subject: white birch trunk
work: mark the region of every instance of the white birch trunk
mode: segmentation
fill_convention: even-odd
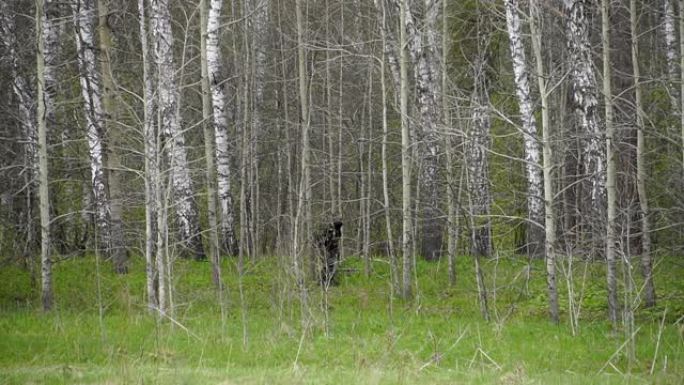
[[[446,172],[446,176],[447,184],[446,188],[447,204],[447,238],[448,272],[449,284],[453,287],[456,283],[457,274],[456,269],[456,255],[458,247],[459,229],[459,220],[458,205],[460,205],[460,200],[454,195],[457,190],[460,199],[462,177],[459,180],[459,186],[455,185],[453,162],[452,135],[456,134],[456,130],[452,128],[452,123],[450,109],[450,103],[448,97],[448,72],[446,64],[448,59],[450,40],[448,31],[447,14],[447,0],[442,1],[442,34],[441,38],[442,46],[441,59],[442,63],[441,70],[441,92],[442,116],[444,129],[447,133],[443,138],[445,150]]]
[[[542,256],[544,239],[543,226],[544,222],[543,189],[540,147],[537,135],[537,129],[533,106],[530,94],[529,75],[524,45],[522,38],[522,29],[520,17],[518,13],[518,0],[505,0],[507,27],[517,95],[522,122],[522,126],[525,158],[525,167],[527,178],[527,202],[528,214],[527,249],[530,256]]]
[[[98,57],[101,69],[102,87],[103,122],[102,127],[103,139],[106,139],[107,159],[106,170],[108,174],[106,178],[109,193],[111,246],[110,255],[115,273],[124,274],[128,272],[127,259],[127,250],[124,237],[123,208],[123,175],[120,152],[122,130],[118,125],[120,120],[117,109],[115,83],[111,64],[113,48],[113,32],[108,21],[110,0],[98,0],[98,13],[99,23],[98,27],[99,37],[99,53]]]
[[[144,108],[143,123],[144,157],[145,172],[144,176],[145,184],[145,222],[146,226],[145,247],[146,275],[146,282],[149,310],[155,310],[159,307],[158,284],[158,272],[156,266],[156,246],[158,229],[157,224],[157,207],[155,203],[157,195],[158,170],[157,157],[158,150],[157,143],[157,135],[154,123],[154,90],[153,71],[149,51],[147,20],[145,9],[145,0],[138,0],[138,12],[140,33],[143,74],[143,98]]]
[[[222,290],[222,285],[220,263],[220,245],[218,223],[216,212],[217,210],[216,174],[214,140],[213,130],[211,126],[212,114],[212,108],[211,95],[207,56],[207,39],[205,38],[208,24],[207,0],[200,0],[200,15],[202,36],[201,49],[201,77],[203,126],[206,172],[207,206],[207,216],[209,227],[208,231],[209,235],[209,257],[212,264],[212,280],[217,290],[219,303],[223,311]]]
[[[383,52],[392,77],[392,83],[395,89],[395,104],[397,104],[401,86],[400,83],[400,68],[398,56],[399,50],[393,30],[388,24],[387,11],[384,0],[374,0],[375,11],[383,43]]]
[[[207,20],[206,42],[207,52],[207,65],[212,102],[212,113],[214,128],[218,177],[218,191],[222,240],[223,249],[230,255],[235,255],[237,251],[237,242],[235,232],[235,219],[233,198],[231,190],[233,171],[231,167],[231,156],[232,150],[229,143],[228,130],[228,112],[226,108],[226,98],[224,90],[224,79],[222,75],[222,59],[219,42],[219,24],[223,0],[210,0],[209,10]]]
[[[293,270],[300,297],[302,328],[306,329],[308,321],[308,307],[307,290],[304,281],[304,275],[301,263],[302,252],[305,248],[304,243],[308,241],[307,233],[301,229],[308,225],[310,201],[310,165],[309,118],[306,59],[304,43],[305,37],[304,19],[302,9],[302,0],[295,0],[296,23],[297,27],[298,89],[300,108],[300,114],[299,119],[301,126],[301,176],[297,204],[296,216],[294,221],[293,240]],[[303,238],[300,233],[305,233]]]
[[[421,129],[418,135],[421,142],[420,153],[422,166],[418,176],[423,198],[420,203],[421,231],[421,253],[428,261],[440,258],[441,250],[443,222],[440,218],[439,203],[440,199],[439,176],[439,168],[440,138],[438,134],[438,128],[440,121],[440,109],[438,97],[440,93],[437,21],[441,9],[439,0],[425,0],[420,7],[415,3],[392,0],[391,3],[400,16],[400,26],[405,34],[404,45],[397,45],[383,16],[384,8],[377,0],[374,1],[377,17],[385,35],[384,50],[394,80],[396,91],[401,89],[401,78],[396,52],[406,47],[414,69],[413,73],[416,89],[417,108],[420,119],[419,125]],[[423,15],[419,20],[417,14]]]
[[[425,0],[420,10],[411,8],[410,4],[417,8],[414,3],[410,3],[400,10],[403,21],[399,24],[405,27],[408,49],[414,69],[413,73],[416,87],[417,108],[419,113],[421,130],[418,134],[421,141],[420,155],[422,159],[422,165],[418,176],[421,187],[421,196],[426,197],[420,202],[421,230],[421,255],[428,260],[436,260],[441,256],[442,228],[439,209],[440,190],[438,185],[439,171],[439,136],[437,130],[440,118],[438,98],[440,94],[438,44],[437,21],[441,8],[438,0]],[[419,13],[423,15],[420,25],[415,15]]]
[[[616,269],[617,259],[617,208],[618,202],[616,186],[617,180],[617,166],[616,162],[617,150],[614,120],[611,77],[610,32],[609,12],[610,8],[609,0],[602,0],[601,8],[602,20],[603,75],[603,90],[605,101],[606,143],[607,159],[607,181],[606,185],[607,195],[606,255],[607,265],[606,279],[607,278],[609,318],[613,324],[613,328],[617,328],[618,314],[617,275]]]
[[[550,318],[555,323],[559,323],[559,312],[556,270],[556,218],[553,211],[554,201],[554,194],[552,177],[553,165],[553,154],[552,150],[547,87],[542,52],[542,38],[539,26],[541,17],[539,11],[538,0],[530,3],[531,17],[530,29],[531,28],[533,51],[535,56],[537,75],[536,73],[541,102],[543,153],[544,196],[545,232],[545,251],[549,308]]]
[[[636,159],[636,169],[637,188],[640,210],[639,214],[641,231],[641,269],[644,280],[644,298],[646,307],[653,307],[656,303],[656,295],[653,281],[652,266],[650,223],[649,215],[650,211],[646,186],[647,180],[645,158],[644,116],[639,59],[639,39],[637,7],[637,0],[630,0],[631,53],[633,72],[635,100],[635,124],[637,132]]]
[[[45,48],[44,50],[45,60],[45,94],[46,100],[45,102],[46,114],[48,125],[55,125],[55,105],[54,100],[57,82],[57,72],[58,58],[60,51],[60,37],[64,24],[60,25],[58,21],[62,16],[62,4],[57,0],[44,0],[43,32]]]
[[[490,146],[489,130],[491,125],[487,95],[476,95],[476,104],[473,108],[473,122],[467,139],[466,150],[466,158],[468,170],[468,181],[471,204],[471,214],[474,218],[475,225],[472,229],[472,254],[479,256],[491,256],[490,221],[489,217],[490,209],[490,198],[488,164],[488,150]],[[487,91],[479,90],[478,93]]]
[[[576,113],[581,130],[585,136],[582,153],[584,173],[590,179],[590,191],[591,206],[596,217],[589,220],[595,223],[598,219],[603,217],[605,212],[606,192],[606,179],[605,166],[606,162],[605,145],[602,139],[603,133],[600,127],[598,112],[597,83],[593,67],[591,46],[589,39],[589,27],[588,8],[592,3],[588,0],[564,0],[568,18],[567,34],[570,53],[570,60],[572,84],[572,92]]]
[[[487,16],[481,15],[478,21],[478,39],[477,56],[474,63],[473,73],[474,89],[472,99],[472,122],[466,138],[465,155],[467,165],[471,223],[471,252],[476,258],[480,256],[490,256],[492,251],[490,210],[491,202],[489,183],[488,157],[491,139],[490,137],[491,117],[488,81],[486,72],[487,68],[487,52],[491,33]],[[483,297],[481,303],[484,309],[486,302]],[[481,291],[486,297],[486,292],[483,287]]]
[[[439,201],[440,203],[439,166],[440,138],[438,134],[438,126],[440,122],[440,108],[437,97],[441,95],[438,65],[439,61],[438,46],[437,19],[441,8],[438,0],[425,0],[424,21],[422,26],[423,36],[414,73],[416,80],[416,91],[424,146],[422,152],[422,166],[419,177],[423,199],[421,201],[422,230],[421,255],[428,260],[437,260],[441,255],[442,234],[443,222],[440,218]]]
[[[675,84],[678,78],[679,65],[678,60],[675,20],[675,10],[673,0],[663,0],[663,31],[665,43],[667,69],[668,73],[668,90],[672,108],[672,114],[679,115],[679,93]]]
[[[171,144],[168,148],[168,156],[170,164],[173,193],[180,240],[184,247],[193,254],[196,260],[202,260],[206,258],[201,239],[198,210],[193,194],[192,182],[189,172],[184,134],[181,130],[179,119],[177,112],[178,106],[179,92],[176,80],[173,52],[173,38],[171,26],[170,0],[152,0],[152,14],[151,14],[158,82],[158,104],[160,119],[160,129],[164,136],[171,140]]]
[[[10,73],[12,80],[12,89],[17,101],[19,112],[19,118],[25,143],[24,149],[25,163],[28,172],[29,186],[29,195],[33,195],[34,188],[37,187],[39,165],[38,161],[37,144],[38,139],[34,93],[27,80],[20,72],[20,65],[17,50],[16,26],[13,10],[9,9],[7,1],[0,1],[0,33],[7,57],[10,64]],[[45,28],[47,23],[41,21],[35,25],[41,27],[41,42],[45,42]],[[43,57],[44,74],[40,74],[45,82],[46,63]],[[47,44],[42,47],[44,55]],[[42,12],[43,18],[46,13]]]
[[[51,23],[45,15],[44,4],[43,0],[37,0],[36,5],[36,35],[38,42],[38,51],[36,63],[37,79],[37,118],[38,162],[38,179],[41,232],[41,298],[44,312],[52,309],[53,303],[52,276],[52,262],[50,256],[50,224],[48,178],[47,145],[47,124],[46,117],[47,113],[45,93],[45,52],[47,44],[44,33],[44,24]]]
[[[100,249],[110,251],[111,247],[110,206],[105,179],[104,164],[104,148],[103,144],[105,116],[102,103],[101,82],[97,67],[96,50],[93,25],[96,12],[94,0],[72,0],[71,5],[74,19],[79,76],[86,120],[86,132],[90,161],[91,181],[95,207],[95,220],[101,242]]]
[[[411,163],[410,140],[408,109],[408,54],[406,46],[407,36],[406,30],[405,11],[407,7],[406,0],[398,0],[401,2],[400,11],[400,34],[399,45],[400,53],[399,57],[400,71],[400,102],[402,149],[402,225],[402,278],[401,297],[408,300],[412,295],[412,252],[412,234],[411,197],[411,177],[410,173]]]
[[[250,197],[251,209],[250,231],[252,238],[252,258],[258,256],[261,240],[261,230],[263,226],[260,221],[260,192],[258,155],[259,151],[259,138],[264,131],[263,115],[264,105],[265,74],[267,62],[267,54],[266,56],[268,33],[268,16],[269,2],[265,0],[250,0],[247,5],[251,15],[251,50],[252,68],[251,85],[252,83],[250,146]]]
[[[385,56],[383,51],[383,56],[380,62],[380,72],[382,108],[382,127],[383,133],[381,150],[382,172],[383,200],[383,208],[385,219],[386,236],[390,261],[390,280],[392,287],[392,296],[396,293],[399,287],[397,258],[394,247],[394,241],[390,209],[389,186],[387,154],[388,136],[389,132],[387,114],[387,101]],[[381,28],[381,34],[384,44],[386,36],[383,28]],[[385,19],[385,10],[383,5],[382,12],[382,20],[383,26]]]
[[[679,1],[680,16],[679,20],[680,34],[680,79],[684,79],[684,17],[682,17],[684,14],[684,0]],[[684,97],[680,97],[680,111],[683,111],[680,115],[681,123],[681,130],[682,152],[682,177],[684,181]],[[680,96],[684,95],[684,80],[680,84]]]

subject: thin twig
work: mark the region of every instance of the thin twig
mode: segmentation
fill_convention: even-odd
[[[608,367],[609,363],[612,367],[612,361],[617,355],[634,337],[639,331],[642,327],[640,325],[631,335],[631,336],[624,341],[620,346],[610,357],[597,373],[597,374],[601,374],[607,365]]]
[[[652,375],[654,374],[660,343],[665,321],[668,308],[664,308],[666,309],[663,312],[663,316],[659,327],[658,336],[655,349],[653,358],[649,374]]]

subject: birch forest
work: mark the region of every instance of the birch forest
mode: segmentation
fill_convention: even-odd
[[[684,371],[684,0],[0,0],[0,341],[0,383],[321,384],[576,383],[680,383]]]

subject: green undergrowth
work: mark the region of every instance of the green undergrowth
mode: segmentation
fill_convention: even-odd
[[[311,282],[304,311],[286,268],[288,259],[266,258],[246,264],[243,274],[238,276],[235,259],[223,259],[222,274],[226,287],[219,302],[208,263],[179,260],[174,265],[173,313],[161,321],[146,310],[144,263],[135,259],[127,276],[115,276],[107,263],[90,258],[64,260],[54,266],[56,309],[47,315],[39,310],[38,292],[32,288],[30,274],[18,265],[0,268],[0,384],[437,384],[681,384],[684,377],[684,331],[681,318],[684,312],[684,262],[679,258],[660,258],[654,271],[659,301],[657,308],[643,309],[637,303],[640,281],[636,269],[634,285],[621,285],[622,302],[635,303],[635,328],[613,332],[606,320],[605,264],[578,261],[558,264],[562,324],[556,326],[547,320],[545,269],[543,262],[510,257],[483,261],[492,321],[486,322],[481,317],[472,260],[464,257],[457,260],[457,283],[449,286],[445,261],[434,263],[418,261],[413,301],[392,299],[387,259],[374,259],[371,277],[364,277],[364,263],[357,258],[348,258],[341,267],[339,285],[326,291]],[[578,328],[573,334],[569,314],[568,278],[563,271],[572,271],[573,298],[580,307]],[[621,283],[630,271],[623,267]]]

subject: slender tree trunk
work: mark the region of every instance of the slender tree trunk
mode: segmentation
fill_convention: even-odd
[[[201,42],[201,75],[202,97],[203,128],[205,152],[206,174],[207,202],[207,215],[209,227],[208,231],[210,240],[209,249],[209,257],[212,264],[212,280],[220,296],[222,291],[222,287],[220,265],[220,253],[217,214],[216,177],[214,142],[213,132],[210,125],[212,118],[212,96],[208,68],[208,22],[206,0],[201,0],[200,7],[200,13],[202,37]]]
[[[522,122],[522,126],[525,155],[525,166],[527,178],[527,192],[528,224],[526,248],[530,256],[542,257],[544,239],[543,225],[544,221],[543,189],[540,147],[538,139],[534,111],[530,94],[529,74],[523,40],[521,21],[518,13],[519,5],[518,0],[505,0],[507,25],[517,95]]]
[[[446,174],[447,184],[446,188],[447,204],[447,241],[448,269],[449,285],[454,286],[456,282],[456,257],[459,232],[457,201],[454,195],[455,184],[453,172],[452,135],[455,131],[451,129],[451,116],[449,108],[447,79],[448,79],[447,63],[449,50],[449,37],[447,18],[447,1],[442,0],[442,33],[441,40],[442,48],[441,59],[442,63],[441,68],[441,92],[442,116],[444,127],[444,131],[448,133],[443,137],[446,159]],[[458,190],[460,194],[460,184]]]
[[[294,250],[293,239],[294,228],[293,223],[295,216],[294,210],[295,192],[293,172],[294,158],[292,149],[293,145],[291,138],[289,126],[290,125],[288,83],[288,79],[286,67],[285,50],[285,44],[283,34],[279,34],[280,69],[282,78],[280,91],[282,100],[281,108],[284,121],[284,130],[286,146],[285,151],[286,155],[287,185],[286,195],[287,209],[287,231],[289,244],[287,249]],[[282,31],[281,11],[279,2],[278,9],[278,29]]]
[[[45,105],[48,125],[56,125],[55,106],[55,96],[57,83],[58,69],[58,60],[61,49],[60,36],[65,24],[60,24],[59,21],[63,16],[64,10],[63,4],[57,0],[44,0],[44,6],[45,18],[43,31],[45,42],[45,93],[46,101]]]
[[[366,277],[370,277],[372,270],[372,266],[370,246],[371,228],[372,223],[371,211],[373,199],[373,161],[372,157],[373,149],[373,82],[374,63],[372,58],[369,64],[368,94],[367,98],[368,108],[368,118],[366,138],[367,150],[365,154],[361,154],[361,156],[366,156],[365,185],[364,194],[362,198],[364,202],[364,226],[363,253],[365,260],[365,269]]]
[[[490,196],[488,164],[488,152],[490,145],[490,124],[489,99],[484,77],[484,63],[480,62],[475,66],[479,68],[475,73],[476,88],[474,97],[473,120],[466,147],[466,158],[469,176],[468,181],[471,204],[471,215],[474,219],[474,225],[472,229],[472,238],[471,252],[478,256],[490,256],[492,251],[490,235],[491,231],[491,221],[489,217],[491,200]]]
[[[447,167],[446,166],[447,180],[447,189],[446,187],[448,218],[448,239],[447,243],[448,261],[448,270],[449,284],[453,287],[456,283],[457,274],[456,269],[456,260],[459,232],[459,219],[457,206],[458,202],[454,195],[456,191],[460,191],[460,184],[456,188],[453,172],[453,158],[451,146],[452,144],[448,135],[445,139],[445,148]]]
[[[9,8],[7,1],[0,1],[0,34],[10,66],[12,82],[12,90],[17,100],[19,121],[22,129],[24,158],[26,189],[26,253],[30,254],[33,248],[34,232],[34,225],[33,206],[38,188],[39,176],[38,138],[35,105],[35,95],[28,81],[21,73],[18,49],[14,11]],[[43,3],[43,9],[42,13],[46,17],[45,21],[36,21],[36,26],[42,26],[42,37],[36,32],[36,43],[42,44],[43,54],[42,64],[43,72],[38,74],[42,79],[44,86],[43,91],[46,98],[49,94],[48,89],[48,72],[49,64],[47,60],[49,49],[48,39],[49,35],[49,22],[44,8],[50,5]],[[49,108],[46,99],[45,108]]]
[[[386,236],[390,261],[390,277],[392,288],[392,294],[397,293],[399,286],[399,270],[397,258],[394,246],[394,240],[392,228],[392,222],[390,210],[389,185],[387,155],[388,138],[389,132],[387,114],[387,94],[385,72],[385,57],[384,52],[380,64],[381,97],[382,113],[382,125],[383,133],[381,149],[382,171],[383,195],[383,208],[385,219]],[[383,3],[382,10],[382,24],[383,26],[386,18],[384,4]],[[384,27],[381,27],[381,34],[383,41],[383,46],[385,46],[385,32]]]
[[[242,97],[243,103],[242,127],[240,147],[240,190],[239,194],[240,206],[240,240],[238,250],[240,267],[243,265],[245,254],[251,258],[252,254],[252,243],[251,220],[249,213],[251,205],[250,199],[252,195],[247,191],[250,187],[249,174],[248,170],[249,164],[249,133],[251,129],[249,122],[249,104],[248,102],[250,94],[249,89],[249,73],[250,62],[248,50],[247,37],[245,34],[244,39],[245,52],[242,53],[243,63],[243,68]]]
[[[294,234],[293,267],[300,294],[302,325],[306,329],[308,321],[307,313],[307,295],[301,263],[308,238],[306,232],[301,229],[309,226],[310,188],[310,154],[309,131],[309,117],[307,83],[306,56],[304,45],[305,23],[302,13],[302,0],[295,0],[295,5],[297,33],[298,85],[300,108],[299,120],[301,125],[301,175],[296,215],[294,226]],[[304,236],[299,234],[304,232]]]
[[[406,47],[406,30],[405,13],[407,5],[407,0],[400,0],[401,4],[400,15],[400,44],[400,104],[402,147],[402,219],[403,224],[402,237],[402,280],[401,297],[408,300],[412,295],[412,259],[411,252],[412,248],[411,239],[412,232],[411,199],[411,183],[410,166],[411,162],[410,141],[408,109],[408,55]]]
[[[440,219],[439,204],[440,194],[439,183],[439,146],[440,140],[437,129],[440,121],[440,107],[437,99],[440,94],[439,71],[439,58],[437,50],[437,21],[440,9],[439,0],[425,0],[421,9],[412,9],[412,6],[418,8],[417,4],[412,2],[399,5],[400,23],[406,34],[406,45],[414,70],[415,90],[420,121],[420,130],[418,134],[421,144],[420,149],[421,165],[418,178],[421,186],[421,197],[425,197],[419,201],[421,243],[417,244],[423,257],[428,260],[438,260],[441,254],[442,230],[443,225]],[[422,23],[418,23],[417,16],[418,12],[422,14]]]
[[[667,79],[668,83],[668,90],[670,98],[673,115],[679,115],[680,110],[679,99],[679,93],[676,84],[678,76],[679,64],[677,61],[677,43],[675,21],[675,9],[673,0],[663,0],[663,29],[665,42],[666,58],[668,75]]]
[[[532,37],[532,45],[536,63],[537,75],[537,80],[541,102],[541,106],[543,150],[543,180],[545,224],[545,251],[549,308],[550,318],[555,323],[559,323],[559,314],[558,295],[556,279],[556,249],[557,245],[556,234],[556,218],[553,210],[554,204],[553,175],[553,158],[548,96],[542,50],[542,36],[539,27],[541,19],[538,0],[534,0],[530,5],[532,17],[530,25]]]
[[[127,273],[127,255],[124,237],[122,175],[122,166],[119,153],[121,144],[121,130],[118,125],[119,119],[115,98],[115,86],[111,67],[112,33],[108,19],[109,15],[109,0],[98,0],[98,11],[99,21],[98,25],[100,53],[98,57],[102,76],[102,85],[103,129],[103,138],[107,135],[107,178],[110,202],[111,246],[110,254],[115,272],[121,274]]]
[[[416,52],[411,53],[415,65],[414,74],[416,85],[416,95],[420,117],[421,132],[423,144],[421,157],[422,165],[420,169],[421,198],[421,255],[428,260],[437,260],[441,255],[442,233],[443,226],[439,206],[440,199],[439,174],[439,150],[440,139],[438,133],[438,126],[440,122],[440,109],[438,98],[440,94],[438,43],[437,22],[440,10],[439,0],[425,0],[423,23],[420,29],[407,25],[407,31],[414,36],[409,36],[409,49]],[[411,12],[407,11],[406,20],[412,19]]]
[[[90,161],[91,180],[95,210],[95,221],[97,226],[100,243],[99,248],[111,255],[112,247],[112,232],[110,220],[111,207],[107,191],[107,186],[104,167],[105,150],[104,145],[104,129],[105,113],[102,101],[102,91],[100,75],[96,69],[97,61],[93,22],[96,15],[94,0],[74,0],[71,4],[73,13],[76,32],[76,43],[80,76],[81,92],[83,97],[87,128],[87,138]]]
[[[374,0],[374,5],[383,42],[383,53],[391,74],[392,82],[395,89],[394,95],[395,95],[394,103],[398,104],[400,89],[400,71],[399,60],[397,54],[399,54],[399,49],[396,42],[396,37],[393,32],[393,29],[388,26],[387,10],[385,6],[385,1],[381,0]]]
[[[589,24],[588,9],[591,5],[590,0],[570,0],[564,2],[568,16],[568,42],[570,53],[571,76],[573,87],[572,93],[581,133],[587,138],[583,140],[582,161],[584,172],[590,180],[589,194],[591,202],[592,214],[584,219],[593,225],[591,231],[597,248],[601,237],[598,234],[605,230],[600,225],[605,214],[606,186],[606,176],[605,169],[606,157],[598,113],[597,83],[593,67],[591,46],[589,39]]]
[[[261,0],[250,0],[248,4],[251,23],[251,56],[252,61],[251,84],[253,90],[252,94],[250,151],[251,189],[251,221],[253,242],[253,251],[254,257],[258,256],[261,245],[261,230],[262,226],[260,222],[260,193],[258,152],[259,148],[259,136],[265,131],[263,114],[264,108],[265,76],[267,57],[266,53],[268,34],[268,3]]]
[[[211,99],[212,112],[211,119],[214,129],[218,177],[218,200],[220,208],[220,219],[223,250],[231,255],[235,255],[237,251],[237,242],[235,234],[235,219],[233,199],[231,189],[233,174],[231,163],[231,151],[228,133],[228,116],[225,92],[224,78],[221,65],[222,57],[220,49],[219,33],[220,18],[223,0],[209,0],[206,35],[203,41],[206,46],[206,62]]]
[[[467,157],[469,172],[469,192],[471,196],[471,215],[475,218],[472,237],[472,253],[479,256],[490,256],[492,251],[490,235],[491,223],[489,218],[490,208],[490,195],[488,171],[488,158],[490,119],[488,108],[488,96],[476,96],[477,104],[473,110],[473,122],[467,145]]]
[[[612,97],[610,49],[610,23],[609,19],[610,5],[610,0],[602,0],[602,35],[603,57],[603,91],[605,99],[606,149],[607,153],[607,180],[606,184],[607,196],[606,256],[607,262],[607,275],[609,316],[614,328],[617,326],[618,315],[617,276],[616,268],[617,260],[617,221],[617,180],[616,149],[613,105]]]
[[[344,112],[344,100],[343,98],[345,89],[343,81],[344,65],[344,61],[342,57],[339,59],[338,78],[339,89],[338,92],[338,134],[337,142],[338,146],[337,157],[337,192],[336,196],[338,200],[337,207],[338,211],[337,215],[339,219],[343,218],[343,201],[342,194],[343,172],[343,140]],[[340,3],[339,36],[341,42],[345,37],[344,6],[344,2]],[[343,232],[340,242],[340,256],[344,257],[344,241],[345,237]]]
[[[206,258],[201,239],[198,210],[193,194],[193,188],[188,166],[184,135],[180,126],[179,117],[177,113],[179,94],[175,73],[175,67],[173,57],[173,40],[169,0],[152,0],[152,27],[154,42],[158,81],[158,105],[161,120],[159,128],[164,135],[171,140],[171,144],[168,148],[168,155],[170,166],[175,208],[178,225],[180,240],[185,249],[192,254],[196,260],[202,260]]]
[[[148,37],[147,20],[145,8],[145,0],[138,0],[138,11],[141,45],[141,49],[143,72],[143,102],[144,106],[143,125],[145,181],[145,250],[146,272],[146,284],[148,300],[148,309],[153,310],[158,309],[159,303],[158,287],[159,279],[155,261],[157,252],[156,243],[158,238],[157,215],[157,205],[155,201],[157,197],[158,170],[157,157],[158,152],[157,141],[157,135],[154,122],[154,95],[153,72],[150,61]]]
[[[328,148],[327,160],[328,164],[327,171],[328,186],[330,197],[330,211],[331,215],[337,215],[338,212],[336,204],[336,199],[335,195],[336,191],[334,174],[335,166],[334,145],[332,123],[332,110],[333,112],[332,95],[331,44],[332,36],[330,32],[330,22],[326,19],[325,34],[326,38],[325,40],[326,48],[325,52],[326,58],[325,62],[326,102],[327,111],[326,118],[326,128]],[[330,15],[329,0],[325,0],[326,15]]]
[[[639,59],[639,39],[637,7],[637,0],[630,0],[631,53],[633,70],[635,101],[635,111],[637,136],[636,157],[636,170],[637,188],[640,208],[641,246],[641,260],[642,274],[644,278],[644,297],[646,307],[653,307],[656,303],[656,297],[652,272],[652,263],[649,213],[650,213],[646,187],[645,143],[644,128],[644,116]]]
[[[157,216],[156,262],[157,278],[157,309],[160,316],[167,314],[170,300],[170,290],[168,268],[169,251],[168,248],[168,208],[165,199],[169,199],[166,195],[168,189],[164,187],[164,175],[161,171],[164,163],[162,155],[159,151],[155,156],[158,167],[154,184],[156,187],[155,191],[156,195],[154,199],[155,209]],[[167,140],[163,140],[162,132],[158,132],[157,137],[157,148],[160,149],[169,144]],[[157,127],[161,127],[162,119],[158,110]]]
[[[50,311],[53,306],[52,273],[52,264],[50,256],[50,221],[49,204],[47,146],[47,130],[45,96],[45,54],[46,44],[44,32],[45,26],[49,21],[45,15],[44,0],[37,0],[35,21],[36,25],[36,35],[38,48],[36,69],[37,77],[37,105],[38,175],[39,205],[41,228],[41,279],[42,285],[41,300],[44,311]]]
[[[680,34],[680,78],[684,80],[684,0],[679,1],[680,16],[679,20]],[[684,180],[684,81],[681,81],[680,88],[680,98],[681,106],[680,110],[682,113],[680,114],[681,122],[681,130],[682,152],[682,180]]]

